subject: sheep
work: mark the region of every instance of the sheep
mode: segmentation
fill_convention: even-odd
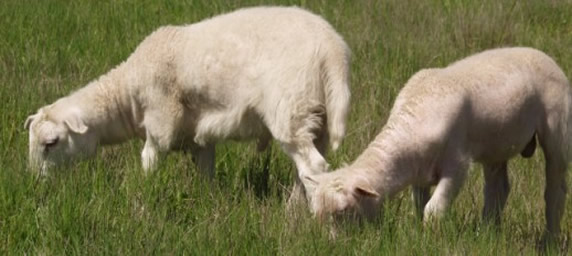
[[[216,142],[224,140],[241,140],[258,139],[260,148],[264,148],[272,138],[278,141],[283,149],[295,163],[298,173],[297,182],[301,177],[326,171],[329,167],[323,156],[329,143],[334,150],[338,148],[344,136],[350,98],[349,81],[350,50],[341,36],[323,18],[298,7],[251,7],[224,14],[190,25],[161,27],[143,40],[127,60],[81,89],[42,108],[26,119],[24,127],[29,130],[29,165],[45,174],[49,167],[94,155],[98,145],[118,144],[136,137],[146,140],[141,155],[144,173],[156,168],[159,155],[172,150],[190,151],[200,171],[210,177],[214,176]]]
[[[469,164],[473,161],[483,165],[485,181],[483,219],[486,223],[499,224],[510,188],[507,173],[507,161],[519,153],[526,157],[533,156],[537,138],[546,158],[545,216],[547,234],[558,234],[565,205],[567,164],[571,158],[572,118],[572,93],[569,82],[561,69],[550,57],[540,51],[529,48],[499,48],[485,51],[458,61],[444,68],[424,69],[413,75],[399,93],[385,125],[378,135],[352,164],[332,172],[308,176],[309,185],[314,191],[311,207],[317,219],[324,221],[333,218],[334,222],[349,218],[370,220],[379,216],[382,201],[411,185],[416,209],[423,220],[440,218],[451,205],[464,182]],[[437,185],[431,196],[429,188]]]

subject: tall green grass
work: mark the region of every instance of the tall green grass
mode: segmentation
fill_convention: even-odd
[[[531,46],[547,52],[572,77],[572,0],[528,0],[524,1],[416,0],[359,1],[339,0],[319,1],[203,0],[153,1],[149,0],[83,1],[46,0],[2,0],[0,7],[0,254],[139,254],[230,254],[345,255],[350,254],[421,255],[462,254],[476,255],[537,254],[544,226],[543,176],[543,157],[539,152],[531,160],[515,159],[509,166],[512,189],[499,231],[480,224],[483,182],[480,166],[475,166],[452,210],[438,227],[425,227],[415,218],[409,194],[405,191],[385,205],[385,213],[378,222],[342,227],[335,241],[329,239],[327,228],[319,225],[305,212],[293,220],[284,210],[295,167],[276,145],[260,155],[251,143],[224,143],[217,147],[216,180],[208,181],[198,175],[188,155],[174,153],[167,156],[158,170],[147,177],[142,175],[139,157],[142,143],[138,141],[101,149],[95,159],[57,170],[45,180],[39,180],[26,169],[27,153],[27,133],[23,128],[23,122],[29,114],[80,87],[125,60],[144,37],[161,25],[190,23],[244,6],[280,4],[302,6],[323,16],[343,35],[353,51],[352,74],[352,108],[347,136],[340,150],[329,155],[328,160],[333,167],[352,161],[381,129],[399,89],[411,75],[421,68],[443,66],[457,59],[485,49],[504,46]],[[562,224],[562,240],[548,252],[568,254],[572,227],[572,202],[569,196]]]

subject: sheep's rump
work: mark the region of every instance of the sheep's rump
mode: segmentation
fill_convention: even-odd
[[[331,142],[336,146],[344,135],[346,114],[349,105],[348,70],[349,51],[344,41],[327,22],[318,16],[298,8],[260,7],[239,10],[187,26],[169,26],[161,28],[146,38],[127,61],[122,66],[128,67],[128,79],[137,80],[132,90],[136,100],[141,103],[144,112],[154,108],[165,109],[180,117],[180,121],[176,123],[178,136],[202,144],[215,140],[231,138],[273,137],[283,142],[292,142],[303,127],[316,128],[327,124]]]

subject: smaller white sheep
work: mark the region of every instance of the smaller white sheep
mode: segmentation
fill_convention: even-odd
[[[382,200],[412,185],[416,205],[420,215],[439,217],[452,203],[464,181],[469,163],[473,161],[483,164],[485,181],[483,218],[499,224],[501,212],[505,205],[509,191],[509,182],[507,174],[507,161],[519,153],[529,158],[534,151],[538,139],[546,157],[546,228],[549,234],[558,234],[566,196],[566,169],[571,156],[570,148],[572,135],[572,92],[566,76],[552,59],[540,51],[528,48],[504,48],[485,51],[459,61],[445,68],[423,70],[414,75],[402,89],[395,102],[385,127],[363,153],[349,166],[333,172],[307,177],[315,186],[312,209],[319,218],[330,216],[364,216],[370,218],[377,217]],[[435,192],[430,196],[429,187],[436,184]]]
[[[215,142],[227,139],[258,139],[263,148],[271,138],[276,139],[296,164],[299,178],[326,171],[328,165],[322,155],[330,143],[335,150],[344,136],[346,117],[349,107],[349,49],[340,35],[321,17],[296,7],[257,7],[243,9],[187,26],[172,26],[162,27],[147,37],[124,63],[74,93],[40,109],[26,120],[25,127],[30,129],[29,154],[31,166],[45,170],[50,166],[69,161],[82,155],[93,156],[98,145],[121,143],[134,137],[146,139],[142,154],[142,165],[145,170],[155,169],[159,153],[177,149],[190,150],[197,162],[199,169],[209,176],[214,176]]]

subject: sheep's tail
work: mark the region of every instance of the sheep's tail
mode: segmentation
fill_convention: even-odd
[[[329,142],[333,150],[336,150],[340,145],[345,134],[347,117],[350,106],[350,97],[351,95],[349,85],[349,73],[350,50],[343,42],[344,47],[340,47],[337,51],[328,51],[325,61],[322,64],[322,68],[325,84],[324,88],[327,125]]]

